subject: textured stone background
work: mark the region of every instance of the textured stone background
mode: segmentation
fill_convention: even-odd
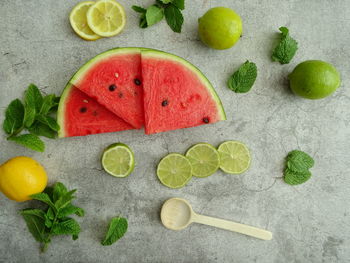
[[[27,230],[17,210],[31,206],[31,203],[16,204],[0,196],[0,262],[277,262],[350,262],[349,239],[350,233],[349,214],[350,160],[349,156],[350,114],[349,108],[350,28],[350,0],[273,0],[211,1],[187,0],[183,33],[174,34],[164,22],[145,30],[138,29],[138,15],[130,9],[132,4],[148,4],[154,1],[120,0],[126,9],[128,19],[125,31],[119,36],[94,42],[83,41],[74,34],[69,25],[68,14],[77,1],[37,0],[0,0],[0,107],[2,112],[12,99],[22,96],[24,90],[29,83],[37,83],[44,92],[60,94],[69,78],[82,64],[95,55],[110,48],[120,46],[145,46],[175,53],[198,65],[213,83],[225,106],[228,120],[217,124],[147,136],[140,131],[131,131],[51,141],[47,140],[45,153],[36,153],[6,141],[2,129],[0,133],[0,163],[18,155],[29,155],[41,162],[48,170],[50,183],[58,180],[78,190],[76,203],[86,209],[86,216],[80,220],[83,230],[78,241],[73,242],[70,237],[56,237],[46,254],[39,254],[38,245]],[[192,144],[203,141],[216,145],[229,138],[244,141],[251,150],[253,159],[251,169],[243,175],[235,176],[219,173],[207,179],[193,179],[186,188],[176,190],[168,189],[160,184],[155,175],[155,167],[160,158],[169,152],[183,152]],[[193,225],[185,230],[176,232],[165,229],[159,219],[160,206],[166,199],[175,196],[186,198],[191,202],[195,211],[268,229],[274,233],[274,239],[268,242],[200,225]],[[323,100],[311,101],[298,98],[289,91],[287,76],[298,63],[308,59],[322,59],[332,63],[342,72],[343,86],[332,96]],[[233,7],[242,17],[244,22],[244,36],[234,48],[224,51],[216,51],[203,46],[197,36],[197,19],[208,9],[215,6]],[[133,175],[125,179],[116,179],[101,171],[99,159],[103,148],[116,141],[121,141],[131,146],[136,154],[137,166]],[[312,179],[304,185],[291,187],[279,179],[287,152],[297,148],[309,152],[316,160]],[[252,92],[242,95],[236,94],[227,89],[225,84],[228,77],[246,59],[256,62],[259,68],[258,78]],[[301,46],[292,63],[283,66],[270,61],[271,51],[278,36],[277,29],[283,25],[287,25]],[[109,218],[121,214],[129,219],[129,230],[124,238],[111,247],[102,247],[99,243],[105,232]],[[0,123],[5,118],[1,112]]]

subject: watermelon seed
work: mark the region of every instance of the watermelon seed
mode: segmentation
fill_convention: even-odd
[[[203,117],[203,122],[205,123],[209,123],[209,118],[205,117],[204,119]]]
[[[117,90],[117,86],[113,84],[109,86],[109,91],[113,92],[116,88]]]
[[[80,111],[81,113],[85,113],[87,110],[87,108],[86,107],[82,107],[81,109],[80,107]]]
[[[134,82],[137,86],[141,85],[141,81],[139,79],[135,78],[134,81]]]
[[[115,73],[115,77],[118,78],[119,76],[119,74],[117,73]]]
[[[163,108],[164,107],[168,105],[168,100],[164,100],[162,103]]]
[[[88,103],[88,100],[84,99],[83,101],[84,103]]]
[[[123,93],[119,92],[121,93],[118,93],[119,98],[122,98],[123,97]]]

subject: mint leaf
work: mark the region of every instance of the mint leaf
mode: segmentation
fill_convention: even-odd
[[[74,189],[64,194],[56,201],[55,202],[55,206],[57,210],[59,210],[65,207],[70,204],[70,202],[76,197],[72,195],[76,192],[76,189]]]
[[[104,246],[111,245],[114,243],[119,239],[126,233],[128,226],[127,220],[124,218],[119,217],[115,217],[114,219],[113,217],[109,225],[109,228],[106,234],[105,239],[100,243]]]
[[[153,5],[148,8],[147,7],[146,16],[147,25],[150,26],[151,26],[157,23],[162,20],[164,16],[163,9],[155,5]]]
[[[68,190],[67,189],[62,183],[58,182],[56,182],[53,187],[53,200],[55,203],[58,199],[66,194],[67,194]]]
[[[81,229],[77,221],[72,218],[65,218],[65,219],[56,224],[53,225],[52,230],[52,234],[57,235],[67,234],[70,235],[74,236],[78,236],[81,230]]]
[[[45,233],[45,214],[42,210],[36,209],[25,209],[20,212],[24,219],[30,232],[37,241],[42,243],[47,242],[46,234]]]
[[[239,69],[230,77],[228,81],[228,85],[229,89],[230,89],[237,93],[245,93],[249,91],[252,87],[254,84],[257,77],[257,68],[256,64],[247,60],[243,65],[241,65]]]
[[[184,19],[182,14],[178,7],[177,7],[173,5],[170,5],[166,7],[164,11],[165,17],[167,22],[170,27],[174,32],[181,33],[182,26]]]
[[[288,64],[293,58],[298,48],[298,42],[291,37],[290,37],[289,33],[289,29],[285,27],[280,27],[279,29],[281,32],[281,40],[274,50],[272,56],[272,60],[280,62],[282,64]]]
[[[39,193],[31,195],[31,199],[32,198],[35,200],[41,201],[45,203],[51,207],[55,212],[56,208],[54,204],[50,198],[48,194],[43,192],[44,193]]]
[[[172,4],[181,10],[184,10],[185,8],[185,4],[184,0],[173,0],[172,3]]]
[[[306,153],[302,151],[297,150],[293,150],[295,151],[290,152],[287,157],[287,167],[295,172],[306,171],[314,166],[314,161],[312,157]]]
[[[85,215],[85,211],[82,208],[74,206],[75,205],[69,204],[67,206],[59,210],[58,214],[58,218],[63,218],[68,216],[74,214],[81,217]]]
[[[16,132],[20,129],[22,128],[24,117],[24,107],[22,103],[19,99],[15,99],[10,103],[5,112],[5,119],[3,124],[3,128],[6,133],[10,135],[14,134]]]
[[[139,27],[142,28],[147,28],[147,24],[146,15],[144,14],[142,14],[140,18]]]
[[[35,106],[33,107],[26,104],[25,104],[24,108],[25,108],[24,120],[23,123],[26,128],[30,127],[33,123],[35,119],[36,112],[35,110]]]
[[[307,181],[311,178],[311,172],[307,170],[305,171],[301,171],[297,172],[292,170],[288,168],[286,168],[284,172],[284,181],[288,184],[292,185],[296,185],[301,184]]]
[[[24,121],[24,125],[26,128],[30,127],[33,123],[34,122],[36,113],[39,112],[43,99],[41,94],[38,88],[34,84],[30,84],[26,91],[25,90],[24,106],[25,110]]]
[[[42,152],[44,152],[45,148],[44,142],[37,136],[33,134],[24,134],[19,136],[13,137],[13,136],[8,138],[9,141],[13,141],[19,144],[35,151]]]
[[[42,105],[40,109],[39,114],[43,115],[47,115],[53,107],[57,106],[56,97],[54,94],[52,94],[45,96],[43,99]]]
[[[47,218],[50,218],[48,219],[53,220],[55,217],[55,213],[53,209],[51,208],[53,207],[49,207],[49,208],[46,213]]]
[[[170,3],[174,0],[159,0],[161,3],[166,4]]]
[[[38,121],[35,121],[32,125],[32,126],[27,128],[30,133],[39,136],[43,136],[52,139],[56,138],[57,133],[53,130],[46,124],[44,124]]]
[[[37,120],[43,124],[47,125],[51,129],[56,132],[59,131],[60,128],[56,121],[56,120],[49,116],[40,115],[36,115],[36,120]]]
[[[133,5],[132,8],[133,10],[139,13],[145,14],[147,10],[146,9],[139,6],[137,6]]]

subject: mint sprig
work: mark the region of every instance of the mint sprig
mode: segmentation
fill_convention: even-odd
[[[127,219],[120,217],[116,217],[111,219],[108,230],[104,239],[101,243],[104,246],[112,245],[114,243],[122,237],[123,237],[126,232],[127,232],[128,224]]]
[[[240,67],[229,79],[227,84],[229,89],[237,93],[245,93],[249,91],[252,87],[254,84],[257,77],[257,68],[256,64],[247,60],[244,64],[240,66]]]
[[[56,112],[59,102],[59,97],[53,94],[43,96],[38,88],[34,84],[30,84],[25,93],[23,102],[19,99],[15,99],[10,103],[5,112],[5,119],[3,125],[3,129],[8,136],[7,139],[30,149],[41,152],[45,151],[45,144],[39,137],[40,135],[51,139],[55,138],[59,129],[59,126],[56,121],[51,115]],[[30,133],[21,134],[25,129]]]
[[[168,25],[174,32],[181,33],[182,27],[184,20],[183,16],[181,11],[185,9],[185,5],[184,0],[156,0],[155,4],[150,6],[146,9],[142,7],[138,6],[132,6],[132,8],[135,12],[140,13],[140,17],[139,26],[142,28],[146,28],[155,24],[162,20],[165,15],[165,17]]]
[[[31,208],[22,210],[21,213],[27,225],[28,229],[33,236],[41,245],[42,252],[46,251],[50,242],[52,237],[56,235],[72,235],[73,240],[77,239],[81,230],[79,224],[75,219],[68,217],[69,216],[75,214],[79,216],[84,216],[84,210],[71,204],[72,200],[76,197],[72,194],[77,190],[68,191],[62,183],[58,182],[52,187],[47,187],[44,192],[32,195],[32,198],[46,204],[48,208],[44,209],[35,209]]]
[[[279,29],[281,32],[281,39],[279,43],[275,48],[272,55],[272,60],[280,62],[282,64],[288,64],[293,58],[298,48],[298,44],[297,41],[292,38],[289,34],[289,29],[285,27],[280,27]]]
[[[284,180],[287,184],[294,185],[302,184],[303,183],[310,179],[312,175],[313,174],[308,170],[314,166],[314,162],[313,158],[303,151],[295,150],[289,153],[286,158],[286,167],[284,171]]]

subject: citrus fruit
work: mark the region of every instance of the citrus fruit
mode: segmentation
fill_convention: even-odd
[[[90,41],[99,39],[101,37],[93,32],[90,28],[87,23],[87,19],[86,14],[88,10],[95,2],[91,1],[86,1],[78,4],[73,8],[70,14],[69,19],[70,19],[70,23],[74,31],[82,38],[86,40],[90,40]]]
[[[321,99],[326,97],[333,93],[341,84],[341,80],[340,75],[336,68],[332,65],[326,62],[317,60],[311,60],[300,63],[289,76],[290,86],[293,92],[298,95],[305,98],[310,99]]]
[[[218,147],[218,151],[220,156],[220,169],[227,173],[232,174],[238,174],[242,173],[248,169],[250,164],[251,159],[249,151],[247,147],[243,143],[236,141],[228,141],[223,143]]]
[[[21,156],[19,157],[15,157],[9,160],[0,166],[0,191],[6,196],[10,199],[20,202],[32,199],[31,198],[30,195],[42,192],[45,188],[47,184],[47,175],[43,167],[36,161],[28,157]]]
[[[192,166],[192,175],[198,177],[207,177],[215,173],[218,169],[220,165],[220,158],[219,154],[215,148],[211,145],[206,143],[200,143],[193,146],[186,152],[186,156],[190,162]]]
[[[236,12],[229,8],[221,7],[216,7],[209,10],[198,20],[199,24],[198,28],[200,39],[207,45],[212,48],[221,50],[231,48],[238,41],[242,34],[242,21],[240,17]]]
[[[88,24],[92,31],[101,36],[105,37],[109,37],[114,36],[120,33],[124,27],[126,22],[126,17],[124,9],[119,3],[113,0],[99,0],[95,4],[91,6],[87,12],[87,20]]]
[[[191,179],[192,175],[192,167],[190,162],[185,156],[175,153],[171,153],[162,159],[159,163],[157,169],[157,175],[162,184],[168,187],[173,188],[180,188],[187,184],[190,179]]]
[[[105,171],[111,175],[117,177],[126,177],[131,174],[134,168],[135,164],[134,155],[131,149],[127,145],[120,143],[115,143],[106,148],[103,153],[102,158],[102,165]]]

